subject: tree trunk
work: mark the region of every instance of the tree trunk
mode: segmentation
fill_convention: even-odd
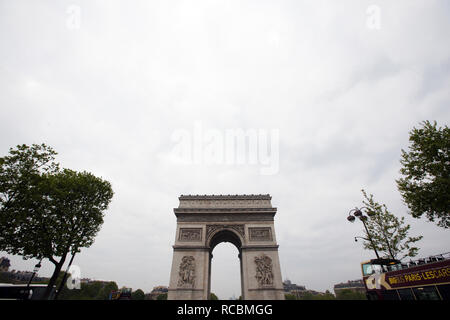
[[[64,286],[67,280],[68,270],[70,269],[70,265],[71,266],[75,256],[75,253],[73,253],[70,261],[68,265],[63,278],[60,284],[55,296],[55,300],[57,300],[59,296],[59,295],[63,289]]]
[[[57,262],[52,259],[51,261],[55,264],[55,269],[51,277],[42,299],[44,300],[48,300],[49,299],[52,292],[54,286],[61,270],[66,258],[67,254],[66,252],[61,258],[59,262]]]

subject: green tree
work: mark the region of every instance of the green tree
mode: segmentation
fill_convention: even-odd
[[[157,300],[167,300],[167,293],[162,293],[164,294],[159,294],[156,299]]]
[[[447,126],[437,129],[437,122],[423,121],[420,128],[413,128],[409,138],[410,144],[408,152],[402,149],[401,163],[402,167],[400,171],[403,177],[396,181],[400,192],[413,217],[418,218],[425,214],[429,221],[438,220],[437,225],[446,228],[450,228],[450,130]]]
[[[314,297],[313,293],[309,292],[306,292],[304,293],[300,296],[298,300],[315,300]]]
[[[219,300],[219,298],[215,294],[211,292],[210,295],[210,300]]]
[[[54,161],[56,152],[45,144],[33,146],[22,145],[10,150],[10,155],[0,158],[0,250],[13,254],[22,255],[24,259],[36,258],[40,260],[45,258],[54,264],[55,268],[50,280],[44,298],[49,297],[68,254],[79,252],[81,248],[91,246],[103,222],[103,213],[107,208],[113,196],[113,192],[110,183],[87,172],[78,172],[67,169],[60,170],[59,165]]]
[[[341,289],[343,290],[338,290],[336,293],[336,299],[339,300],[367,300],[365,293],[359,292],[354,290],[346,289]]]
[[[116,282],[112,281],[110,282],[109,282],[105,285],[103,287],[100,291],[98,295],[96,297],[97,300],[108,300],[110,295],[113,291],[118,291],[118,286]]]
[[[321,300],[335,300],[336,298],[334,294],[333,294],[328,290],[326,290],[325,294],[320,297],[322,297]]]
[[[369,196],[364,190],[362,190],[365,200],[362,201],[367,208],[369,218],[364,221],[370,234],[370,238],[366,231],[366,239],[364,242],[364,248],[371,250],[375,249],[385,257],[401,260],[407,257],[413,257],[417,255],[419,249],[411,245],[423,238],[422,236],[414,237],[408,237],[410,225],[405,225],[404,217],[399,218],[389,212],[385,204],[381,205],[374,200],[372,195]],[[372,243],[367,239],[372,238]]]
[[[63,288],[59,296],[59,300],[108,300],[109,296],[112,291],[117,291],[118,287],[116,283],[112,281],[105,284],[105,283],[98,281],[94,281],[87,283],[82,283],[80,289],[68,289],[65,285]]]
[[[285,300],[297,300],[296,296],[292,294],[285,294]]]
[[[132,300],[144,300],[145,298],[145,293],[140,289],[135,290],[137,291],[133,291],[131,296]]]
[[[324,294],[311,292],[310,291],[306,292],[305,292],[298,298],[294,297],[295,300],[335,300],[335,298],[333,294],[332,294],[327,290]]]

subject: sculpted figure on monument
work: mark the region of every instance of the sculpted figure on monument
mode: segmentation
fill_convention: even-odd
[[[273,283],[272,262],[271,258],[267,256],[263,254],[260,256],[255,257],[256,271],[256,276],[255,276],[258,281],[259,285],[272,285]]]
[[[184,256],[180,265],[179,274],[178,286],[182,286],[189,285],[194,286],[195,276],[195,258],[192,256]]]

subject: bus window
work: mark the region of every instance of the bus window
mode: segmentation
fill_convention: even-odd
[[[395,271],[400,270],[402,269],[401,264],[392,264],[394,265],[390,265],[387,267],[388,271]]]
[[[362,264],[363,276],[367,276],[371,275],[375,273],[381,273],[382,271],[382,269],[380,265],[374,265],[370,263]]]
[[[373,274],[373,269],[371,264],[369,263],[367,264],[363,264],[362,268],[363,270],[363,276],[365,276]]]
[[[416,296],[417,300],[440,300],[440,298],[434,286],[428,286],[426,287],[421,287],[413,288],[415,296]]]
[[[398,294],[397,294],[396,290],[387,290],[383,292],[383,300],[399,300]]]
[[[446,285],[439,285],[438,288],[440,294],[443,300],[450,300],[450,285],[448,284]]]
[[[411,290],[411,288],[404,288],[406,289],[402,289],[398,290],[399,295],[401,300],[415,300],[414,296]]]
[[[367,292],[366,295],[367,299],[370,300],[379,300],[379,298],[376,292]]]

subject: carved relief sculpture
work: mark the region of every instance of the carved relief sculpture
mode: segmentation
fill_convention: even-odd
[[[261,286],[273,285],[272,259],[263,253],[260,257],[255,257],[256,271],[256,276],[255,276],[258,282]]]
[[[202,228],[181,228],[180,231],[179,240],[182,241],[201,241]]]
[[[179,287],[190,286],[194,287],[195,281],[195,258],[192,256],[184,256],[180,265],[179,272],[179,276],[178,285]]]
[[[272,241],[272,237],[271,228],[267,227],[263,227],[265,228],[249,228],[249,236],[250,241]]]

